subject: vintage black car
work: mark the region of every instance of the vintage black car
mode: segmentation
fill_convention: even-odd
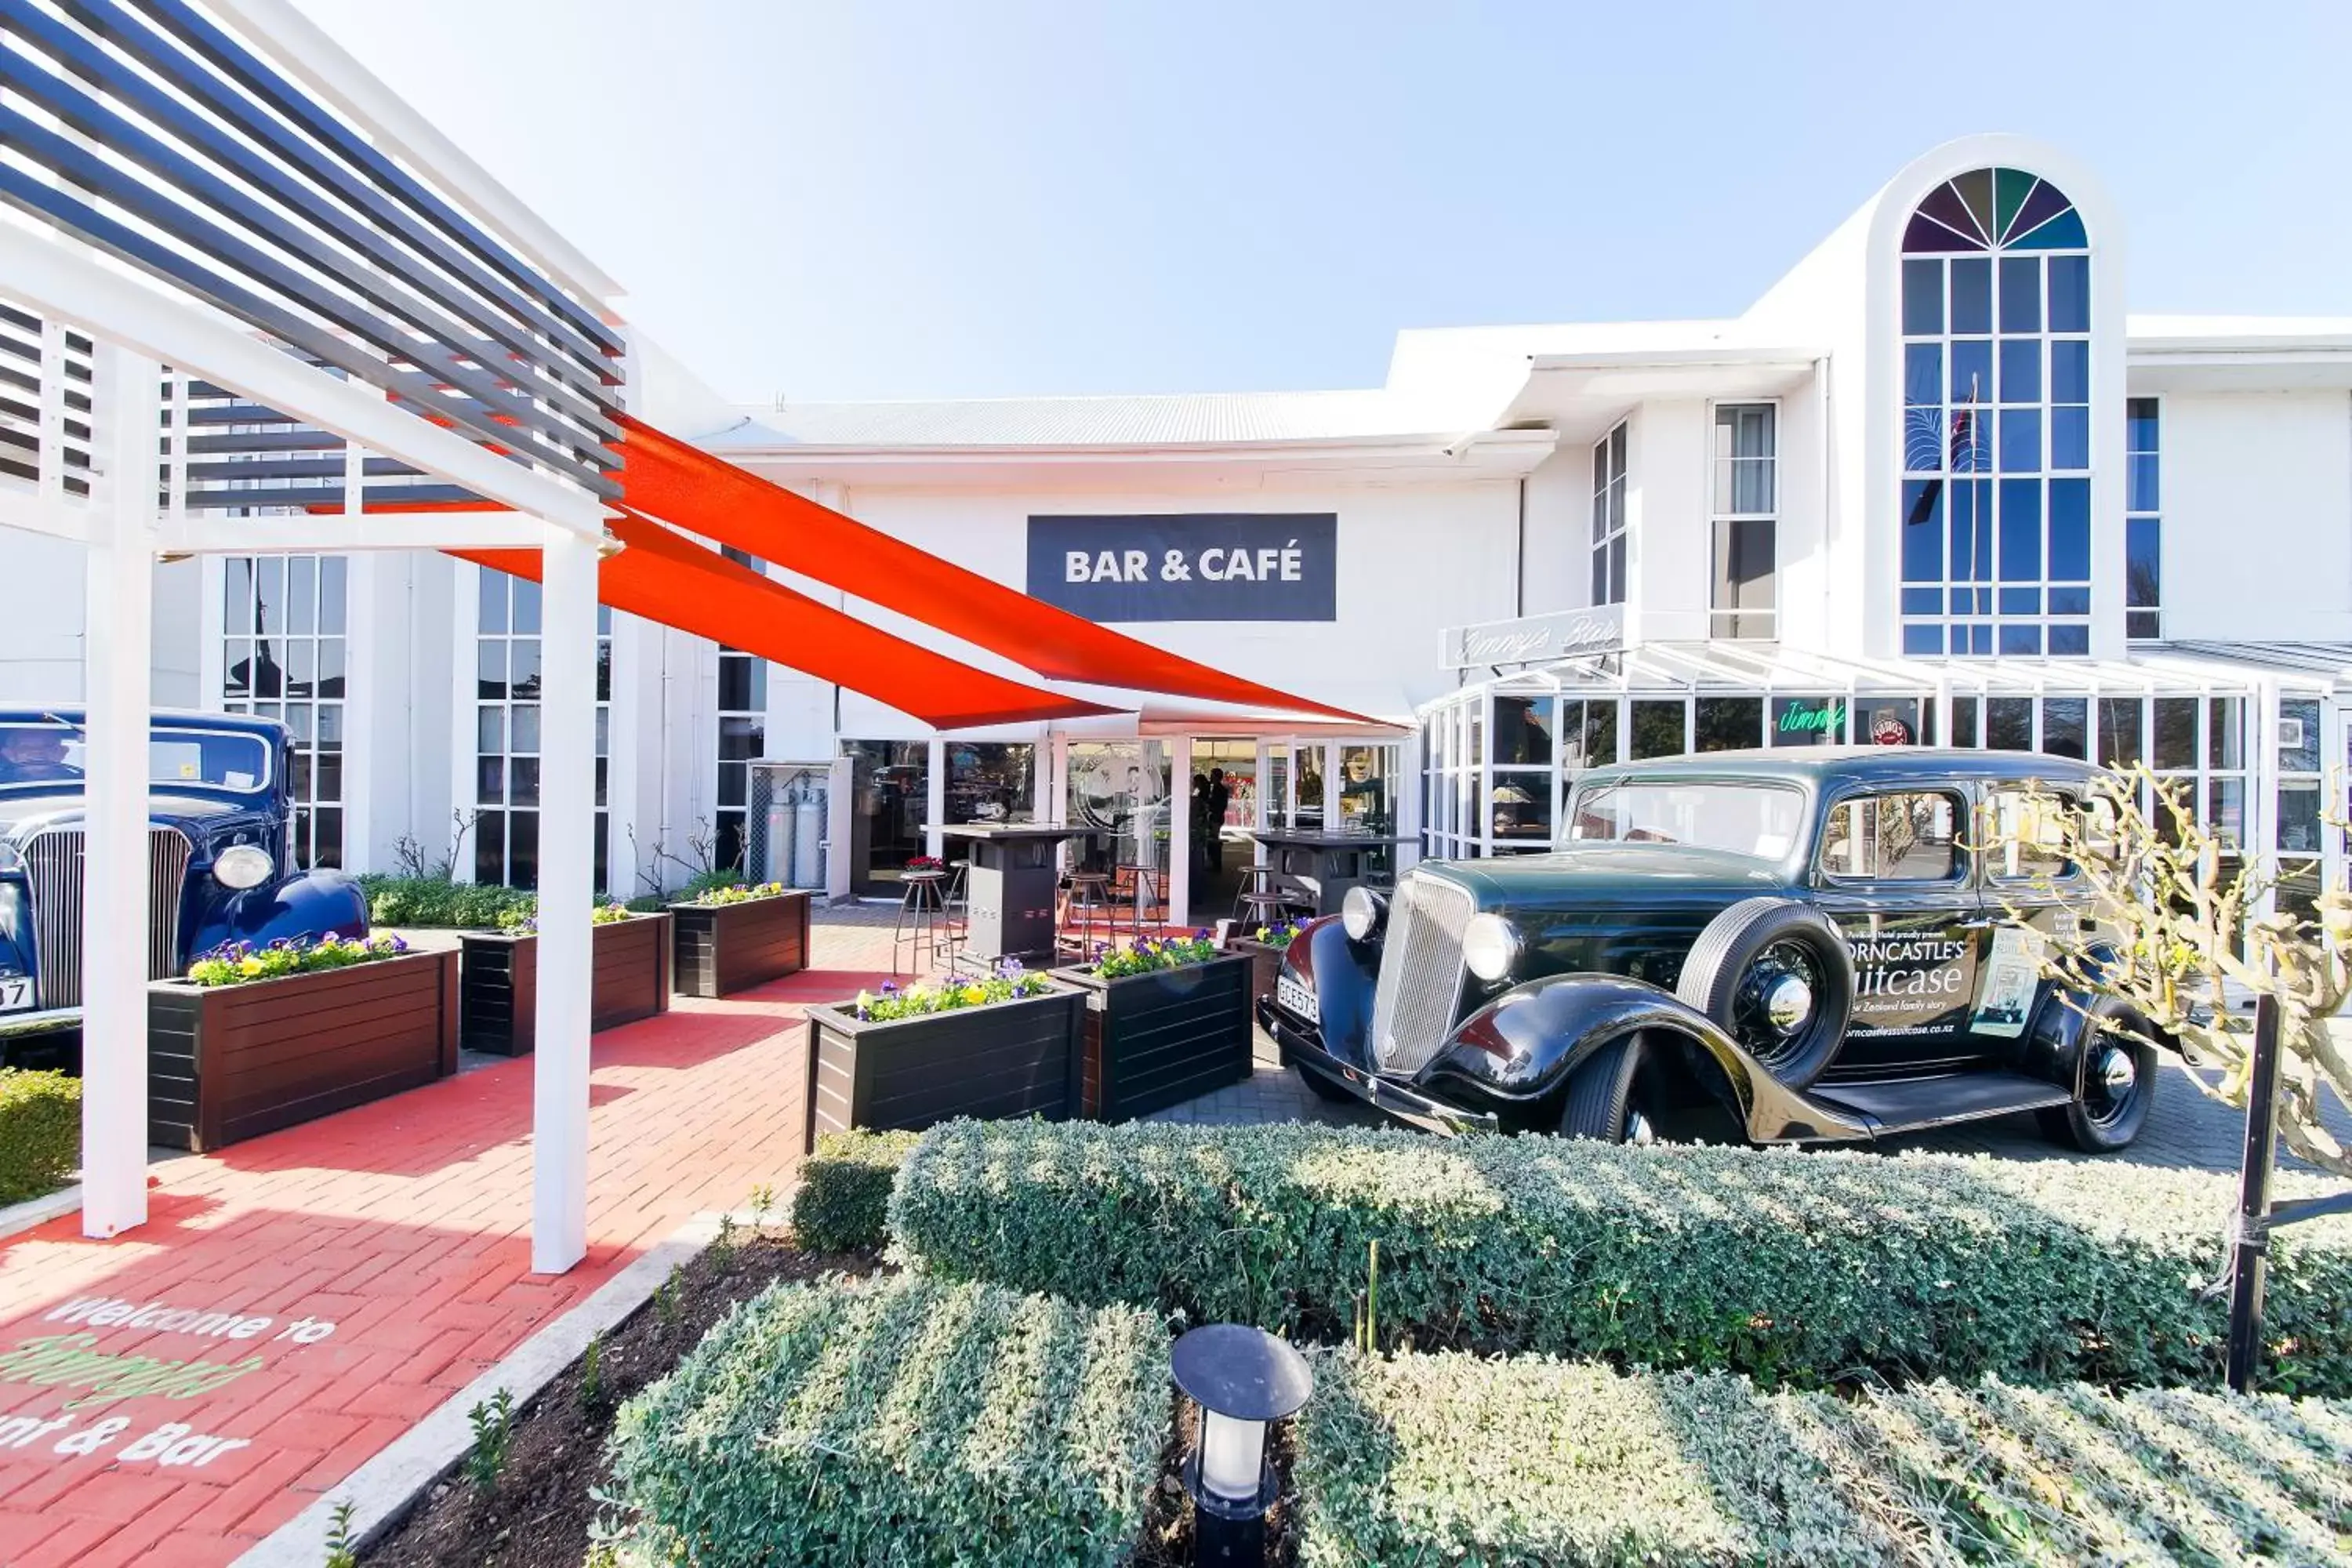
[[[158,713],[151,721],[149,860],[152,918],[145,941],[151,978],[180,974],[194,956],[228,942],[365,934],[368,904],[355,879],[337,871],[300,871],[289,854],[291,746],[285,725],[239,715]],[[81,1005],[84,816],[82,714],[72,710],[0,710],[0,1055],[26,1057],[30,1040],[78,1027]]]
[[[2112,1000],[2062,994],[2040,966],[2046,935],[2081,932],[2074,868],[2042,845],[2053,797],[2090,810],[2084,763],[2034,753],[1878,747],[1706,753],[1592,770],[1579,780],[1568,803],[1568,844],[1549,855],[1419,864],[1385,897],[1359,889],[1341,915],[1315,921],[1293,942],[1261,1021],[1309,1086],[1327,1098],[1353,1097],[1432,1130],[1550,1131],[1611,1140],[1731,1134],[1758,1142],[1851,1141],[2032,1110],[2051,1136],[2092,1152],[2123,1148],[2141,1131],[2158,1076],[2153,1028]]]

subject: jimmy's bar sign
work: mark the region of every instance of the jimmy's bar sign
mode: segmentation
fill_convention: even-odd
[[[1201,514],[1033,515],[1028,520],[1027,594],[1096,622],[1202,621],[1331,621],[1336,619],[1336,513]]]
[[[1581,656],[1621,651],[1624,646],[1622,605],[1605,605],[1589,609],[1553,613],[1509,621],[1449,628],[1444,632],[1443,666],[1451,668],[1547,663]]]

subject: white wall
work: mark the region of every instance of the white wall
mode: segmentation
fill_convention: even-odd
[[[2160,407],[2164,631],[2168,639],[2352,640],[2352,399],[2340,390],[2311,393],[2166,395]]]
[[[1587,606],[1591,595],[1591,451],[1589,442],[1565,443],[1528,477],[1525,613],[1531,616]]]
[[[0,527],[0,581],[7,593],[5,616],[0,619],[0,704],[79,706],[83,700],[82,646],[85,605],[84,548],[74,542]],[[198,668],[202,569],[195,561],[158,564],[154,569],[153,703],[162,708],[200,707]]]
[[[1709,407],[1705,399],[1673,399],[1644,402],[1630,420],[1628,483],[1629,573],[1627,637],[1635,641],[1704,640],[1708,635],[1711,542],[1708,513]]]

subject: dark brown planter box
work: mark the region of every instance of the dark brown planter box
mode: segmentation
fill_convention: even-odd
[[[1058,985],[1045,994],[887,1023],[856,1020],[838,1003],[812,1008],[808,1016],[809,1101],[808,1149],[822,1133],[853,1128],[919,1130],[956,1117],[999,1119],[1036,1115],[1057,1121],[1078,1115],[1079,1064],[1087,995]]]
[[[671,904],[668,908],[675,929],[675,986],[678,993],[709,999],[731,994],[801,971],[808,963],[811,894],[804,890],[788,890],[777,895],[727,905]]]
[[[1274,995],[1286,948],[1270,945],[1250,938],[1234,937],[1228,939],[1224,949],[1229,952],[1247,955],[1252,961],[1252,994],[1254,999],[1266,999]]]
[[[1246,1079],[1253,1069],[1252,960],[1233,952],[1196,964],[1103,981],[1080,969],[1055,970],[1054,976],[1087,991],[1088,997],[1082,1060],[1081,1113],[1092,1121],[1120,1121],[1150,1114]]]
[[[155,982],[149,988],[149,1142],[153,1145],[206,1152],[428,1083],[457,1068],[459,1007],[459,954],[446,949],[240,985],[206,988],[183,981]]]
[[[461,1047],[510,1057],[532,1053],[535,1046],[537,980],[537,935],[469,931],[461,938],[463,984]],[[656,913],[592,927],[591,1030],[601,1031],[667,1012],[671,994],[671,942],[669,915]]]

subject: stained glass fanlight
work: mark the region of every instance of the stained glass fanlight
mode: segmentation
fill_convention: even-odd
[[[1946,181],[1918,205],[1906,232],[1902,247],[1906,253],[1944,253],[1992,250],[2061,250],[2087,248],[2087,236],[2080,216],[2058,187],[2029,173],[2009,168],[1977,169]]]

